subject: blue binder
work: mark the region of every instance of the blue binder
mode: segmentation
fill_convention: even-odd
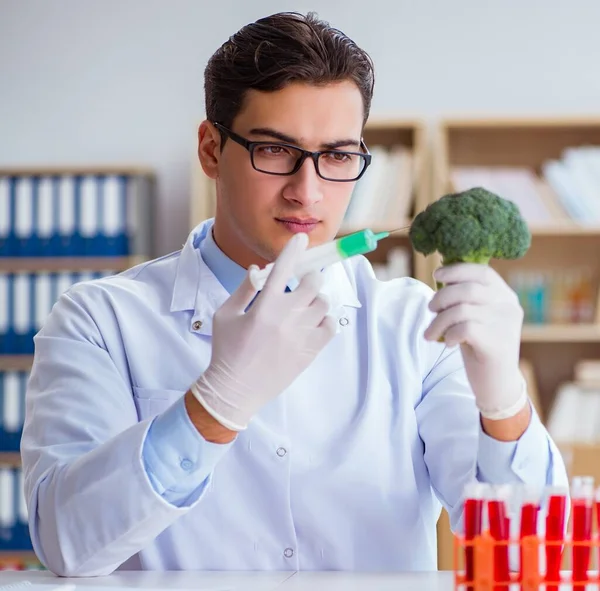
[[[76,240],[75,240],[77,217],[77,205],[75,179],[68,175],[64,175],[58,178],[58,194],[59,200],[58,211],[59,217],[58,221],[59,245],[56,256],[75,256],[76,250]]]
[[[35,230],[34,231],[37,241],[37,256],[43,257],[48,256],[53,256],[53,242],[56,232],[56,214],[57,202],[55,192],[55,185],[52,177],[34,177]]]
[[[0,550],[15,550],[18,545],[16,537],[17,531],[16,525],[15,486],[15,469],[11,467],[3,466],[0,469],[0,501],[2,504],[0,511]]]
[[[28,176],[21,176],[19,177],[13,177],[13,200],[15,208],[15,224],[14,228],[16,251],[16,256],[31,257],[36,255],[36,240],[33,232],[34,228],[34,211],[32,179]]]
[[[4,392],[5,388],[5,372],[0,372],[0,452],[8,450],[8,443],[6,433],[4,426],[4,414],[5,396]]]
[[[8,188],[9,210],[10,220],[9,225],[8,252],[8,256],[19,256],[17,240],[15,232],[16,222],[16,178],[13,176],[8,177]]]
[[[60,176],[53,176],[50,181],[52,186],[52,198],[53,206],[52,211],[53,215],[52,220],[52,232],[50,238],[49,247],[46,253],[47,256],[55,257],[61,255],[62,247],[62,239],[60,231]]]
[[[13,252],[12,237],[12,233],[14,226],[12,216],[12,207],[10,189],[10,177],[0,177],[0,257],[11,257]]]
[[[14,312],[13,274],[7,273],[0,273],[0,353],[5,354],[10,354],[15,352]],[[4,324],[4,331],[1,330]]]
[[[6,273],[0,272],[0,354],[8,353],[9,348],[9,344],[8,340],[9,336],[10,321],[9,296],[10,291],[9,280],[9,275]]]
[[[25,503],[23,487],[23,476],[21,468],[15,468],[14,474],[15,488],[15,517],[16,515],[14,542],[15,550],[23,551],[32,550],[32,545],[28,525],[27,510]]]
[[[17,273],[12,276],[13,306],[13,313],[12,317],[14,349],[10,353],[15,354],[33,354],[33,325],[35,300],[34,289],[32,278],[32,274],[22,273]]]
[[[81,193],[83,177],[80,175],[76,175],[74,179],[74,190],[75,194],[74,207],[74,214],[75,226],[71,238],[71,256],[81,257],[86,255],[85,250],[84,239],[81,232],[82,194]]]
[[[122,203],[124,196],[121,177],[110,175],[104,178],[102,197],[103,204],[102,233],[104,250],[103,254],[106,256],[118,256],[122,254],[122,244],[121,246],[123,221],[122,218]]]
[[[18,452],[20,449],[24,417],[25,390],[28,376],[28,372],[22,372],[10,371],[8,372],[0,372],[0,451],[5,452]],[[11,416],[6,415],[8,410]]]

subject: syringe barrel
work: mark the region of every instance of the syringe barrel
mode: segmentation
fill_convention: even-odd
[[[329,265],[342,260],[344,258],[340,252],[337,245],[337,241],[332,241],[321,245],[310,248],[303,253],[294,270],[294,276],[298,281],[305,275],[314,270],[319,271]],[[250,279],[254,288],[261,291],[273,267],[274,263],[270,263],[262,269],[257,269],[250,273]]]

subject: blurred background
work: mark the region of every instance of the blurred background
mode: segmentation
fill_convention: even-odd
[[[180,248],[192,227],[213,213],[214,191],[196,163],[196,129],[204,114],[203,73],[208,58],[230,35],[249,22],[281,10],[312,11],[349,35],[372,55],[377,71],[371,120],[364,134],[375,161],[356,188],[342,231],[408,224],[417,212],[446,192],[482,185],[518,203],[533,232],[533,247],[523,260],[493,264],[518,293],[526,313],[521,363],[537,408],[560,447],[572,474],[600,474],[600,311],[597,304],[600,279],[600,3],[595,0],[430,0],[293,2],[269,0],[205,2],[201,0],[0,0],[0,450],[0,562],[7,568],[38,568],[28,537],[21,489],[18,451],[25,387],[33,351],[33,338],[59,294],[75,282],[109,274]],[[411,274],[429,284],[436,261],[413,254],[406,235],[399,235],[371,257],[381,279]],[[447,523],[440,521],[440,568],[451,566]]]

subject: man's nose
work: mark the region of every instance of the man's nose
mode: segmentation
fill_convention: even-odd
[[[296,173],[290,176],[288,184],[284,192],[284,197],[289,200],[295,201],[304,206],[309,206],[322,200],[322,181],[316,172],[315,163],[311,158],[307,158]]]

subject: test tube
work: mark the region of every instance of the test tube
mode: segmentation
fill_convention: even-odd
[[[597,532],[600,537],[600,487],[597,487],[595,495],[595,504],[596,520]],[[599,548],[598,563],[598,569],[600,572],[600,550]]]
[[[482,534],[483,524],[483,513],[484,501],[487,495],[488,485],[478,482],[473,482],[465,485],[464,496],[464,522],[465,540],[467,543],[465,549],[465,571],[467,583],[467,591],[473,591],[474,573],[474,547],[472,543],[476,537]]]
[[[523,494],[521,501],[519,538],[521,542],[528,537],[537,535],[537,523],[539,508],[539,494],[532,488],[526,486],[522,488]],[[525,564],[523,548],[521,546],[520,551],[520,568],[519,579],[522,581],[527,570],[527,566]]]
[[[494,591],[508,591],[510,579],[509,564],[509,544],[510,528],[509,505],[511,490],[510,485],[500,485],[493,488],[490,493],[490,497],[487,504],[490,534],[494,540],[501,543],[494,546]]]
[[[560,578],[560,570],[562,554],[562,543],[564,541],[566,510],[566,503],[568,494],[568,490],[564,487],[555,486],[546,488],[548,499],[547,506],[545,536],[547,542],[561,542],[560,544],[546,544],[545,550],[546,562],[546,576],[545,578],[547,591],[558,591]]]
[[[592,524],[594,489],[594,478],[590,476],[573,477],[571,489],[573,524],[572,529],[573,551],[572,550],[573,564],[572,568],[573,578],[573,591],[585,591],[588,579],[588,571],[590,559],[590,545],[592,533]]]

